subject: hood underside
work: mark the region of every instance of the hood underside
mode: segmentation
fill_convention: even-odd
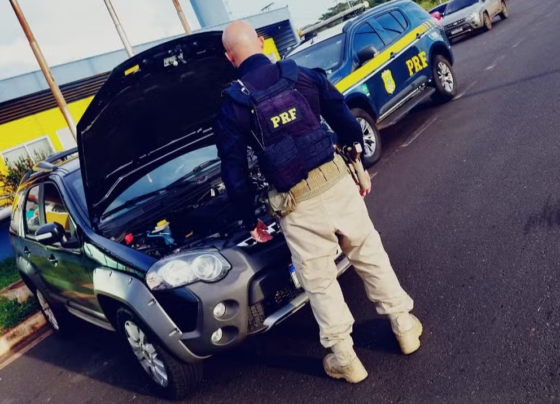
[[[221,39],[221,32],[210,32],[183,37],[160,45],[135,56],[114,69],[107,81],[97,94],[78,125],[78,143],[82,175],[90,218],[95,221],[120,194],[145,174],[187,151],[214,143],[212,124],[220,109],[223,91],[237,78],[237,72],[225,57]]]

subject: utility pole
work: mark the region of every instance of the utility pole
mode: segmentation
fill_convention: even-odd
[[[107,8],[122,42],[129,57],[129,58],[135,55],[134,54],[131,46],[127,36],[121,24],[113,6],[110,0],[104,0]]]
[[[65,119],[74,138],[77,142],[77,136],[76,125],[61,91],[52,75],[48,65],[24,15],[22,10],[19,5],[18,0],[9,0],[14,11],[28,40],[31,48],[37,60],[60,110]]]
[[[179,2],[179,0],[173,0],[174,5],[177,11],[177,13],[185,31],[187,35],[191,35],[192,31],[184,13],[181,6]]]

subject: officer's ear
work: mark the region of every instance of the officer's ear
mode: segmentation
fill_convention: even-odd
[[[265,38],[263,36],[259,36],[260,46],[263,51],[264,49]]]
[[[234,60],[232,56],[227,52],[225,52],[225,55],[226,57],[230,62],[231,63],[235,66]]]

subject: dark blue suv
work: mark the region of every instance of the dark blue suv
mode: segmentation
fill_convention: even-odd
[[[325,30],[307,35],[304,42],[287,55],[301,66],[323,70],[340,91],[346,96],[347,102],[362,126],[366,143],[365,159],[367,164],[372,164],[379,159],[381,152],[378,130],[393,124],[402,118],[415,106],[430,96],[438,102],[451,100],[457,94],[457,82],[452,68],[454,60],[450,45],[444,31],[428,13],[414,2],[407,0],[396,0],[376,7],[350,20]]]

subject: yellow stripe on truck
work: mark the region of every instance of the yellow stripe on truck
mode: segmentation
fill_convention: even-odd
[[[397,54],[417,40],[417,35],[422,35],[433,26],[431,22],[426,22],[419,26],[392,45],[377,55],[370,61],[346,77],[336,84],[336,88],[343,93],[372,74],[383,65],[389,61],[392,53]]]

